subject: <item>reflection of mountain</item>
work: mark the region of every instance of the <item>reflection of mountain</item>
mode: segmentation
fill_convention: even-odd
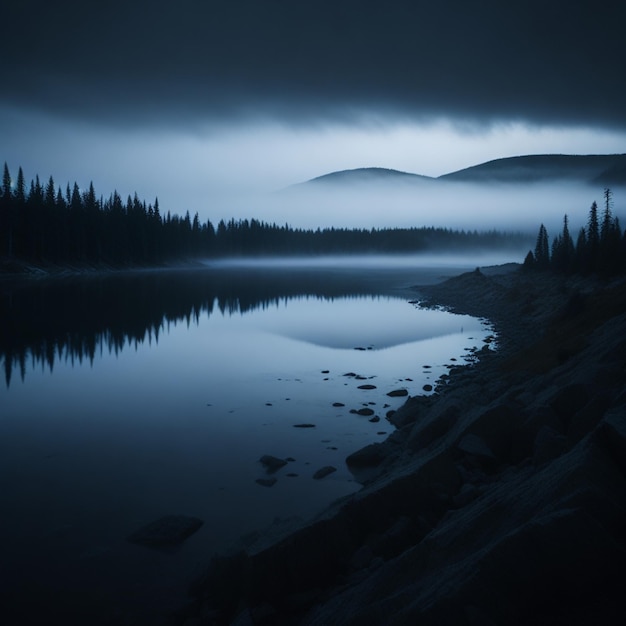
[[[377,351],[455,334],[463,330],[479,330],[482,323],[473,319],[436,310],[416,309],[408,305],[405,298],[361,298],[351,297],[335,301],[331,303],[317,302],[312,307],[309,298],[290,302],[290,314],[281,315],[282,310],[269,316],[259,316],[257,323],[263,329],[279,336],[325,348],[340,350],[368,350]],[[322,312],[326,306],[333,307],[328,314]]]
[[[128,273],[117,275],[0,284],[0,359],[4,365],[6,384],[10,383],[13,370],[19,368],[23,379],[27,364],[46,365],[52,370],[57,359],[92,360],[99,350],[119,351],[126,346],[158,338],[161,331],[171,323],[196,320],[203,314],[211,315],[215,309],[230,314],[276,305],[286,298],[308,295],[331,299],[348,295],[367,295],[381,292],[364,278],[307,271],[280,271],[244,269]]]

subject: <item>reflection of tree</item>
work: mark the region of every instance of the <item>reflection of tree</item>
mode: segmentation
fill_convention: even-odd
[[[23,380],[28,365],[46,367],[51,371],[59,360],[74,363],[92,362],[98,353],[105,351],[117,354],[125,348],[158,341],[160,334],[176,323],[197,324],[201,316],[213,314],[216,307],[222,314],[233,315],[277,306],[288,299],[308,295],[329,299],[346,296],[365,296],[380,292],[365,280],[307,271],[291,272],[249,270],[200,270],[188,272],[147,272],[105,276],[10,283],[0,283],[0,357],[8,386],[14,371],[18,369]]]

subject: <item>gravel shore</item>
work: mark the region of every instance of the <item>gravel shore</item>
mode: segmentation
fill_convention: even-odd
[[[424,306],[437,306],[490,319],[497,334],[497,350],[479,350],[475,365],[455,368],[438,382],[435,395],[413,397],[391,418],[397,430],[383,443],[370,445],[346,460],[364,485],[360,492],[339,502],[315,520],[272,545],[214,559],[206,574],[194,587],[194,602],[171,619],[176,624],[359,625],[395,624],[448,625],[613,624],[623,613],[623,593],[626,571],[626,283],[622,279],[607,283],[507,267],[477,270],[435,285],[416,287],[416,298]]]

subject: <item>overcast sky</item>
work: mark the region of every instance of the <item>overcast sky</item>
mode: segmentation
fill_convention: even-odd
[[[335,170],[379,166],[435,176],[495,158],[534,153],[626,153],[626,54],[622,36],[626,12],[621,1],[572,2],[527,0],[516,4],[493,0],[420,2],[416,1],[178,0],[174,2],[111,0],[105,2],[20,0],[2,8],[0,107],[0,157],[15,172],[21,164],[27,177],[53,175],[58,184],[76,181],[83,187],[93,180],[99,194],[135,192],[150,202],[157,195],[163,208],[178,212],[198,211],[203,218],[228,217],[228,198],[233,194],[249,198],[251,216],[256,213],[252,197]]]

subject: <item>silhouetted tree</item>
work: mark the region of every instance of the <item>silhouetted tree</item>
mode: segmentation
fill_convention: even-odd
[[[565,214],[564,219],[563,232],[553,241],[552,257],[551,261],[554,268],[559,271],[564,272],[569,272],[573,268],[575,251],[573,242],[569,231],[568,218]]]
[[[589,213],[587,229],[587,264],[589,271],[595,271],[597,266],[600,240],[598,215],[597,208],[597,203],[593,200]]]
[[[550,257],[549,243],[547,231],[544,225],[541,224],[538,233],[534,253],[535,261],[537,268],[542,269],[549,267]]]

